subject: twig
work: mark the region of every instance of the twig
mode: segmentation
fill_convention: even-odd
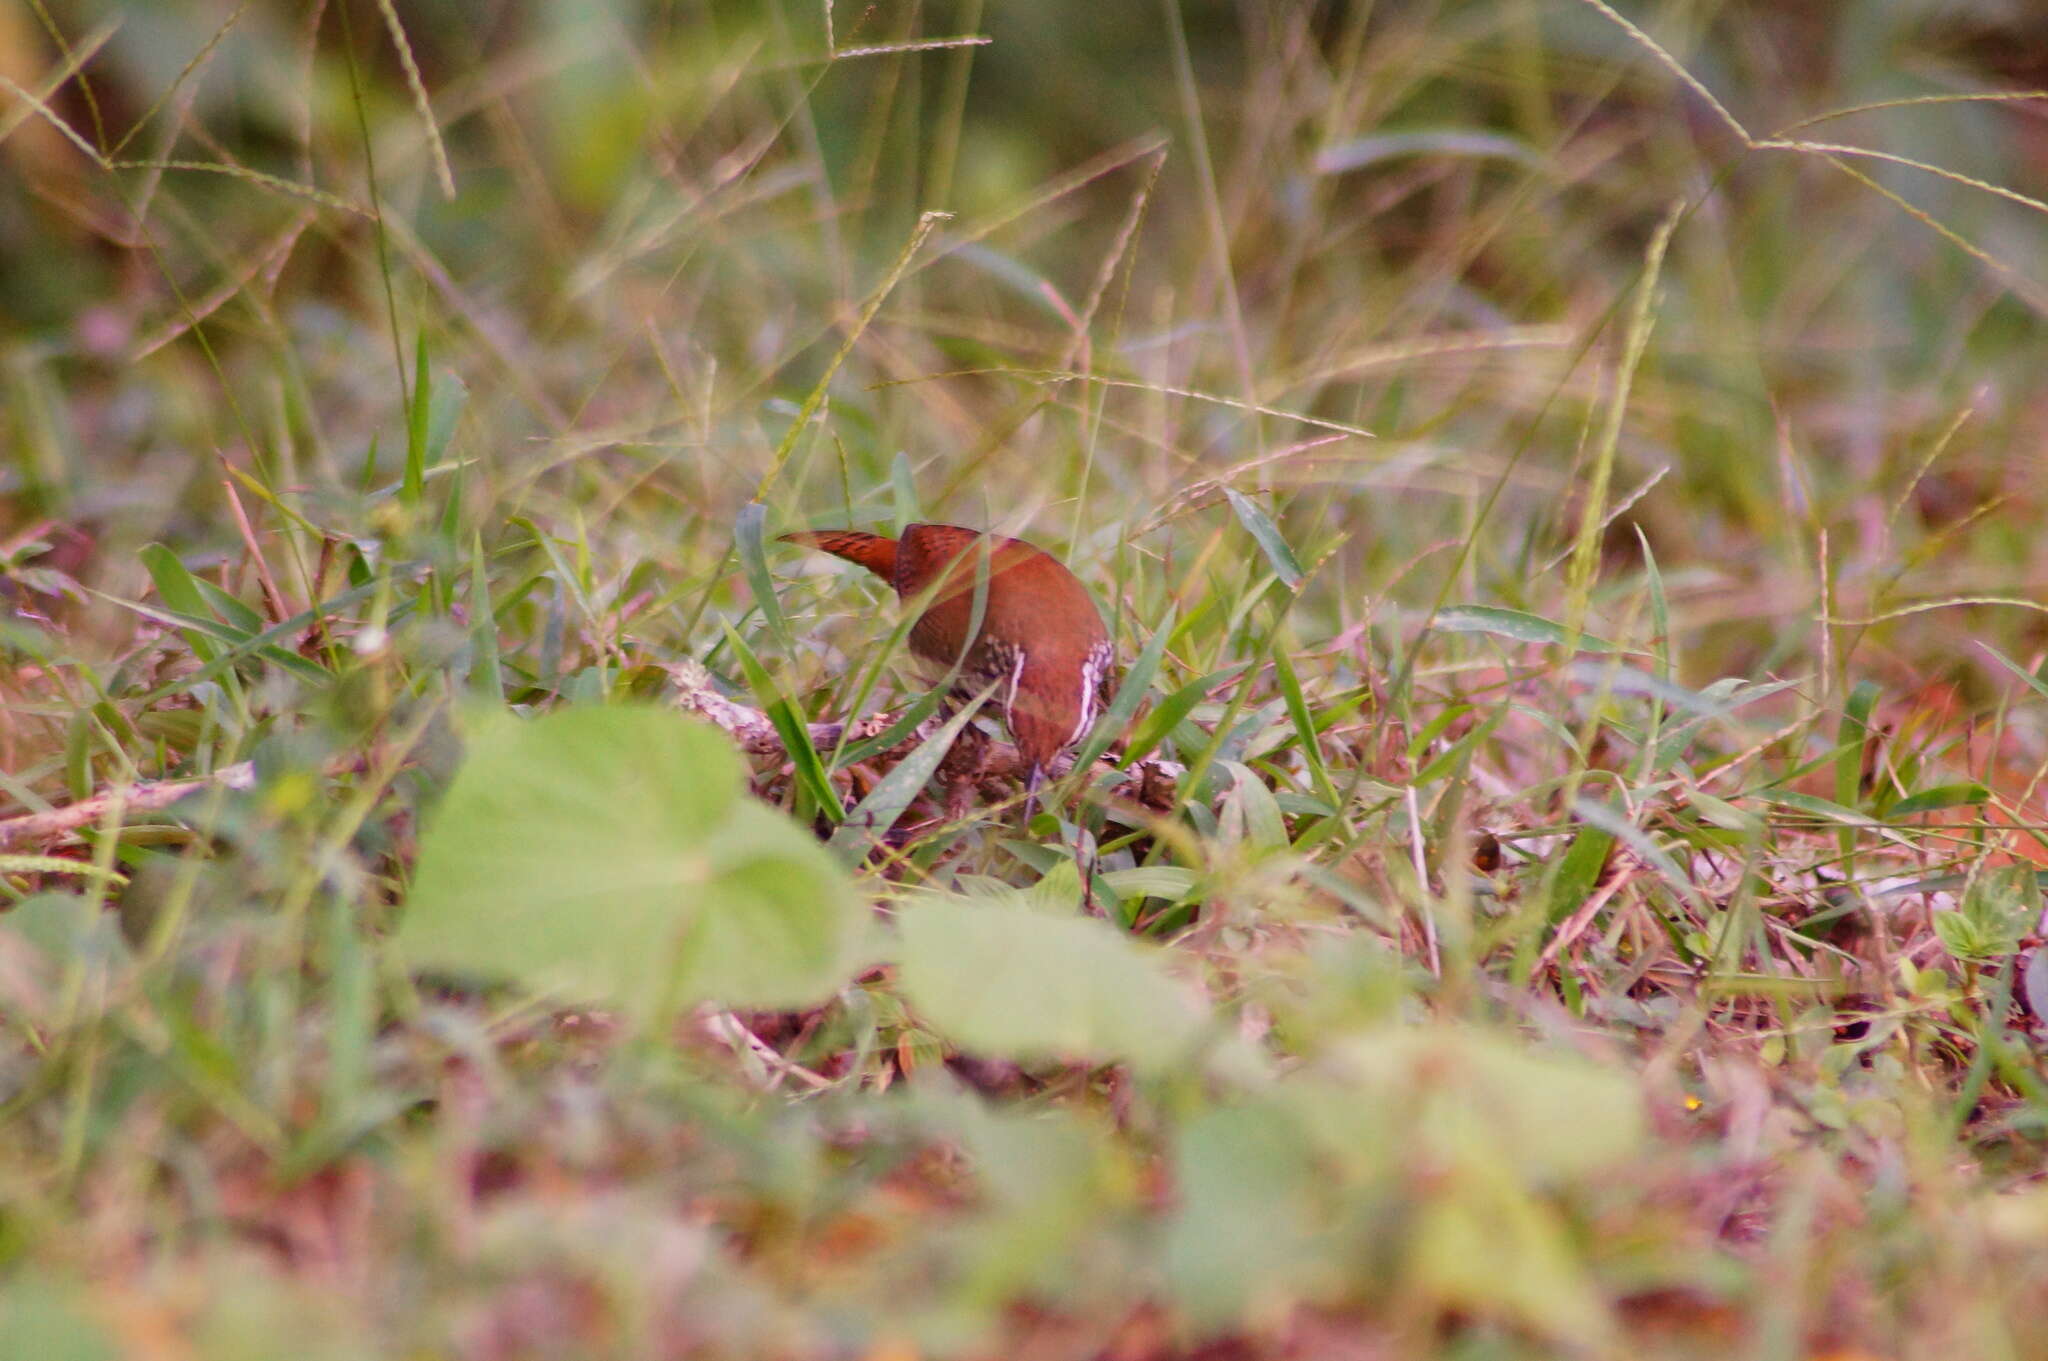
[[[221,483],[239,533],[245,546],[254,562],[259,584],[272,616],[272,622],[280,623],[291,617],[294,612],[287,605],[256,540],[255,533],[231,478],[223,478]],[[228,466],[224,454],[220,459],[224,468]]]
[[[792,1061],[754,1033],[729,1011],[716,1011],[700,1017],[699,1024],[704,1033],[738,1053],[751,1053],[778,1079],[769,1083],[771,1091],[782,1077],[790,1077],[816,1091],[834,1086],[833,1081]]]
[[[1424,930],[1428,967],[1432,976],[1441,979],[1442,971],[1437,925],[1429,903],[1430,885],[1420,821],[1419,804],[1415,788],[1411,783],[1405,791],[1414,871],[1417,877],[1417,900]]]
[[[120,801],[127,812],[145,812],[162,810],[200,790],[219,786],[240,790],[254,786],[254,763],[240,762],[204,776],[116,787],[85,799],[46,811],[0,820],[0,850],[18,844],[52,841],[81,827],[98,822],[111,804]]]

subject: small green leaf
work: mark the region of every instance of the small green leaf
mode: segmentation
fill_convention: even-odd
[[[1932,917],[1936,934],[1947,953],[1957,960],[1967,962],[1985,962],[2001,954],[1994,939],[1978,922],[1959,912],[1937,912]]]
[[[1507,705],[1492,710],[1485,718],[1433,759],[1414,776],[1411,783],[1419,789],[1426,788],[1453,771],[1463,772],[1473,753],[1492,736],[1508,713]],[[1456,710],[1467,706],[1451,706]]]

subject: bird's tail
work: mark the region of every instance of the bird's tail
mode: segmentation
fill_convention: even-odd
[[[856,530],[836,529],[793,532],[779,536],[780,541],[793,543],[817,549],[864,567],[893,585],[897,551],[897,541],[889,537]]]

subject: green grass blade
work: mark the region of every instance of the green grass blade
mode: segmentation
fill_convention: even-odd
[[[468,680],[472,689],[494,700],[502,700],[504,692],[503,674],[499,655],[497,622],[492,605],[490,585],[480,533],[473,533],[471,542],[470,587],[470,630],[472,657]]]
[[[790,632],[765,556],[765,526],[766,508],[760,501],[751,501],[742,507],[735,521],[734,538],[735,550],[754,597],[778,647],[787,654],[792,645]]]
[[[162,544],[152,543],[145,546],[139,555],[159,596],[179,626],[194,654],[206,663],[221,656],[214,639],[221,636],[229,643],[236,641],[231,631],[224,630],[210,620],[205,598],[196,581],[176,554]],[[147,607],[130,605],[134,608],[147,611]]]
[[[831,838],[828,847],[850,863],[859,863],[869,848],[883,839],[913,799],[925,788],[957,738],[996,687],[992,683],[894,767],[870,791],[846,816]]]
[[[844,819],[844,809],[828,777],[824,761],[810,739],[807,724],[790,700],[785,696],[751,648],[731,625],[721,622],[727,644],[738,659],[755,694],[782,739],[800,785],[835,823]]]
[[[399,495],[401,504],[410,507],[418,506],[423,495],[431,406],[431,380],[426,336],[423,329],[416,340],[415,373],[407,424],[407,451]]]
[[[1224,487],[1224,493],[1239,523],[1251,534],[1275,572],[1291,591],[1298,589],[1305,575],[1301,565],[1276,524],[1256,503],[1233,488]]]

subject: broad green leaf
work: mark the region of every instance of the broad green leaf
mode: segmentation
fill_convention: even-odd
[[[1143,1072],[1164,1072],[1187,1060],[1203,1018],[1184,988],[1163,969],[1157,953],[1097,919],[1054,916],[957,897],[932,895],[907,902],[898,913],[899,982],[906,998],[936,1029],[966,1050],[994,1057],[1124,1062]]]
[[[623,1007],[646,1016],[705,1000],[746,1007],[806,1006],[832,994],[850,967],[866,916],[850,881],[813,837],[743,794],[740,763],[722,733],[681,715],[654,708],[565,709],[529,723],[499,716],[472,737],[464,763],[426,829],[398,943],[413,966],[505,977],[530,988]]]
[[[190,579],[207,603],[212,613],[245,638],[261,632],[264,627],[263,617],[241,600],[202,578],[196,576]]]
[[[1441,1026],[1417,1029],[1391,1027],[1353,1033],[1336,1041],[1314,1071],[1354,1094],[1362,1124],[1350,1137],[1380,1129],[1388,1111],[1396,1110],[1422,1148],[1439,1148],[1447,1158],[1473,1157],[1502,1165],[1519,1178],[1541,1186],[1575,1178],[1595,1177],[1636,1152],[1646,1136],[1640,1094],[1629,1076],[1566,1051],[1533,1047],[1516,1038],[1479,1029]],[[1346,1130],[1329,1131],[1341,1140]]]
[[[1685,801],[1708,824],[1749,837],[1758,836],[1763,829],[1763,821],[1750,811],[1706,793],[1695,786],[1685,791]]]
[[[1316,1174],[1315,1149],[1287,1113],[1269,1102],[1240,1107],[1220,1106],[1205,1111],[1185,1126],[1176,1142],[1174,1176],[1177,1205],[1166,1231],[1163,1262],[1168,1287],[1177,1307],[1198,1331],[1223,1330],[1236,1324],[1260,1307],[1313,1297],[1341,1279],[1342,1262],[1316,1212],[1332,1203],[1329,1186]]]
[[[437,379],[431,393],[425,439],[425,464],[423,472],[429,473],[446,460],[448,447],[469,394],[466,386],[457,375],[444,372]]]
[[[1013,901],[1021,908],[1049,915],[1071,917],[1080,905],[1082,896],[1079,868],[1071,855],[1060,855],[1042,875],[1038,882],[1024,889],[1015,891]]]
[[[1406,1290],[1440,1312],[1494,1319],[1602,1354],[1611,1349],[1613,1327],[1595,1283],[1554,1208],[1512,1179],[1502,1168],[1482,1160],[1466,1160],[1417,1213],[1404,1263]]]

